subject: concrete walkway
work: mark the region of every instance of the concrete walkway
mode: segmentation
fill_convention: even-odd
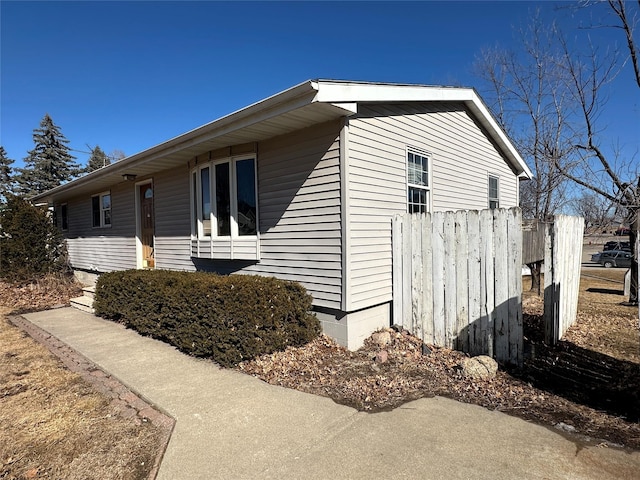
[[[581,445],[549,429],[496,412],[442,398],[420,399],[386,413],[369,414],[336,404],[328,399],[270,385],[239,372],[221,369],[210,362],[191,358],[160,342],[144,337],[119,325],[71,308],[65,308],[23,315],[30,321],[75,349],[143,397],[175,418],[176,425],[158,475],[162,480],[223,479],[490,479],[637,479],[640,471],[640,452],[631,453],[612,448]]]

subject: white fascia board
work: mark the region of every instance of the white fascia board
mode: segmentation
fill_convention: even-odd
[[[511,141],[507,135],[497,122],[478,94],[473,90],[473,97],[471,101],[467,103],[470,108],[476,115],[481,122],[515,165],[518,169],[517,173],[519,177],[529,179],[533,177],[532,172]]]
[[[318,92],[314,101],[329,103],[368,102],[429,101],[469,101],[473,95],[473,89],[466,88],[413,85],[391,84],[333,82],[317,81],[316,83]]]
[[[356,102],[344,103],[334,103],[336,102],[330,104],[335,107],[344,112],[345,115],[350,116],[356,114],[358,111],[358,105]]]

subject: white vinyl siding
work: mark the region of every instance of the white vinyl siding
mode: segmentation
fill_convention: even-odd
[[[313,305],[336,309],[341,307],[342,275],[341,262],[342,254],[340,210],[339,122],[330,122],[258,143],[257,163],[260,261],[228,261],[205,260],[206,268],[224,273],[242,273],[272,276],[300,282],[314,298]],[[124,182],[112,188],[113,225],[111,229],[92,229],[90,198],[69,200],[70,226],[66,233],[73,268],[106,271],[136,268],[135,229],[135,186],[130,182]],[[186,166],[153,175],[155,211],[155,247],[156,269],[196,270],[196,259],[192,258],[191,219],[191,170]],[[239,237],[233,248],[248,255],[255,250],[256,241],[248,237]]]
[[[133,186],[130,182],[124,182],[112,187],[110,191],[112,220],[110,228],[100,229],[93,227],[92,213],[92,197],[83,196],[70,199],[66,202],[68,206],[68,229],[64,234],[67,240],[68,253],[73,268],[103,272],[136,268],[135,229],[135,213],[134,204],[135,198]]]
[[[160,172],[153,177],[154,187],[155,233],[155,252],[156,268],[160,269],[183,270],[196,270],[191,258],[190,194],[189,175],[187,167]]]
[[[331,122],[258,143],[257,163],[260,260],[255,262],[204,260],[207,269],[213,269],[221,273],[241,273],[265,275],[300,282],[313,297],[314,306],[340,309],[342,278],[341,262],[342,254],[340,209],[339,123]],[[233,246],[234,250],[241,247],[241,242],[246,240],[246,248],[249,253],[252,246],[252,240],[239,237]],[[213,249],[229,248],[229,241],[212,239]],[[185,204],[185,218],[189,219],[189,203],[194,199],[186,199]],[[184,182],[189,182],[192,177],[187,177]]]
[[[341,258],[342,253],[340,211],[339,122],[330,122],[260,143],[258,149],[258,180],[261,262],[247,267],[247,271],[298,281],[305,286],[314,299],[314,305],[340,309],[342,279]]]
[[[501,207],[517,206],[517,178],[501,155],[461,104],[452,103],[360,105],[358,115],[349,121],[349,178],[348,193],[350,230],[348,263],[350,271],[348,310],[357,310],[392,300],[391,237],[391,218],[393,214],[407,212],[406,152],[408,147],[418,148],[430,154],[431,181],[430,190],[432,211],[487,208],[488,188],[487,177],[489,171],[501,176]]]

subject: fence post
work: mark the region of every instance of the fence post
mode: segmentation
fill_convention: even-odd
[[[402,215],[396,214],[392,219],[392,282],[393,314],[393,324],[402,325],[404,313],[402,308],[403,304],[403,286],[402,282],[403,276],[402,272],[403,268],[402,261],[402,249],[403,241],[402,237],[403,231],[402,227],[403,219]]]
[[[548,225],[545,243],[545,284],[544,303],[545,343],[552,345],[556,344],[577,318],[577,306],[584,225],[583,217],[570,217],[563,215],[556,215],[552,224]]]
[[[555,247],[555,232],[554,223],[549,223],[545,225],[545,258],[544,263],[545,267],[544,280],[544,323],[545,329],[544,336],[544,340],[548,345],[552,345],[556,343],[558,328],[558,311],[556,285],[555,279],[556,271],[556,266],[554,262],[556,258]]]

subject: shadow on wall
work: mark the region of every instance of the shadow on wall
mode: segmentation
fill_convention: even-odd
[[[228,275],[241,272],[245,269],[257,263],[255,260],[217,260],[193,257],[190,258],[197,270],[222,275]]]
[[[493,308],[491,312],[482,314],[477,319],[466,325],[457,324],[458,320],[463,322],[470,317],[465,309],[459,309],[455,318],[448,318],[446,314],[438,315],[434,313],[433,318],[437,321],[432,325],[426,325],[427,329],[433,328],[433,336],[428,335],[428,329],[423,336],[423,342],[442,346],[451,345],[456,349],[472,356],[481,355],[487,355],[495,358],[498,363],[502,364],[521,365],[523,358],[523,326],[522,311],[518,297],[513,297]]]
[[[318,198],[317,192],[321,192],[324,198],[327,194],[327,190],[335,190],[337,205],[339,209],[339,173],[330,174],[339,165],[339,150],[334,148],[340,134],[340,123],[333,121],[264,141],[259,144],[258,169],[259,220],[260,232],[265,233],[279,224],[286,212],[291,211],[292,218],[308,215],[308,212],[301,215],[295,214],[314,210],[313,201]],[[306,203],[303,208],[291,208],[297,201]],[[308,181],[314,174],[317,179],[312,182]]]

